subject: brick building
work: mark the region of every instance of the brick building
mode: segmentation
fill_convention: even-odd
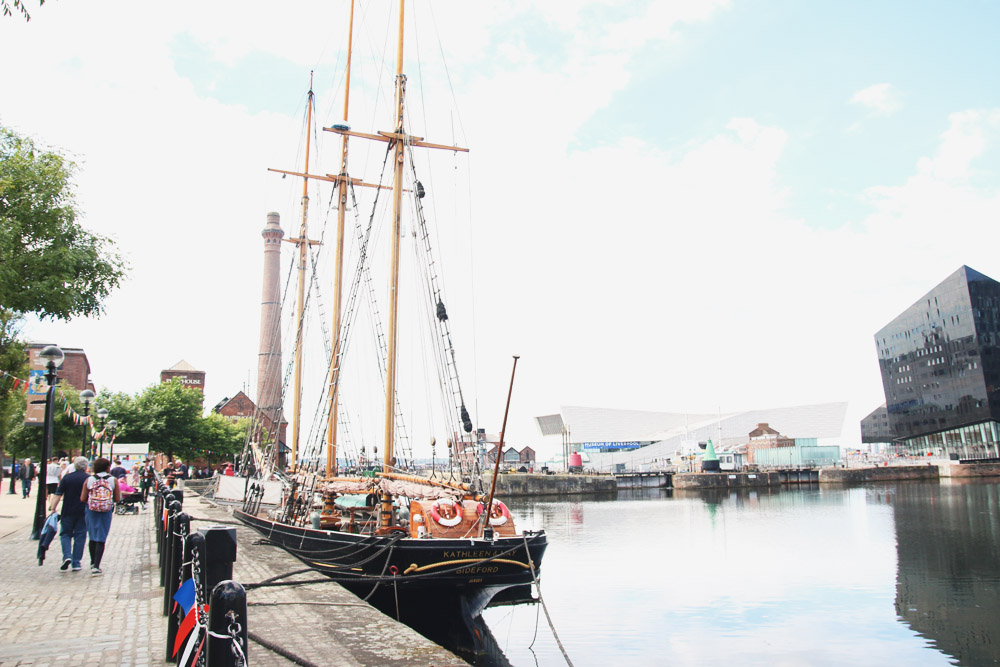
[[[761,449],[768,449],[784,447],[794,447],[796,443],[794,439],[782,435],[776,430],[772,428],[766,423],[758,423],[756,428],[749,432],[749,438],[750,441],[746,448],[747,460],[750,463],[756,463],[755,456],[755,452]]]
[[[212,411],[220,414],[234,421],[241,419],[255,419],[260,425],[260,430],[273,435],[274,429],[274,420],[263,411],[258,410],[256,404],[241,390],[235,395],[231,398],[225,397],[214,406]],[[282,419],[278,431],[277,438],[280,446],[279,451],[282,457],[286,449],[286,436],[287,422]],[[283,458],[280,462],[283,466]]]
[[[195,369],[192,365],[185,361],[181,360],[171,368],[161,371],[160,378],[161,383],[167,382],[175,378],[179,379],[188,387],[196,388],[204,394],[205,380],[206,372]]]
[[[515,449],[514,447],[504,448],[502,462],[506,467],[517,468],[522,466],[533,467],[536,459],[535,452],[531,447],[526,446],[520,450]],[[498,444],[494,444],[492,448],[487,454],[487,460],[490,465],[495,464]]]
[[[29,398],[27,406],[25,421],[31,424],[41,424],[44,420],[44,398],[47,386],[45,379],[46,361],[38,356],[42,349],[54,343],[33,343],[28,346],[29,376]],[[68,385],[79,391],[86,389],[97,392],[90,376],[90,366],[86,353],[81,348],[61,348],[64,354],[63,364],[57,370],[58,384]],[[40,403],[33,402],[40,399]]]

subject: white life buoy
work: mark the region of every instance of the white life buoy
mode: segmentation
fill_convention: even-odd
[[[449,527],[453,527],[461,523],[463,518],[462,513],[462,508],[460,504],[449,498],[439,498],[433,502],[430,509],[430,513],[433,519],[442,526]],[[454,516],[450,518],[442,517],[440,513],[440,507],[444,504],[450,505],[453,512]]]
[[[492,504],[495,509],[491,513],[489,520],[490,525],[495,526],[505,525],[510,518],[510,514],[509,510],[503,502],[499,500],[494,500]],[[477,505],[477,515],[481,515],[485,508],[482,502]]]

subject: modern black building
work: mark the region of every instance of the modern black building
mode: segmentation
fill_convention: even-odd
[[[894,439],[915,454],[946,454],[959,459],[1000,458],[1000,287],[1000,283],[963,265],[882,329],[875,336],[886,401],[888,420]]]
[[[885,403],[863,419],[861,425],[862,443],[870,444],[879,443],[893,443],[895,439],[889,420],[888,413]]]

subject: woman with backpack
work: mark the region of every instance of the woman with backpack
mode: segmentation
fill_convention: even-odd
[[[88,533],[92,576],[98,576],[102,574],[100,567],[115,505],[122,498],[117,478],[109,474],[111,464],[109,460],[103,457],[97,459],[93,465],[94,474],[85,482],[81,495],[81,502],[86,503],[86,524]]]

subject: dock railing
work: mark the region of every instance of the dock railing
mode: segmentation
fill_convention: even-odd
[[[209,667],[245,667],[247,663],[247,644],[248,638],[246,593],[242,585],[232,580],[233,564],[236,558],[236,529],[214,526],[190,532],[191,517],[183,511],[183,491],[169,488],[158,476],[156,483],[153,518],[156,523],[156,542],[160,558],[161,584],[164,588],[163,612],[168,618],[166,661],[185,666],[203,664]]]

